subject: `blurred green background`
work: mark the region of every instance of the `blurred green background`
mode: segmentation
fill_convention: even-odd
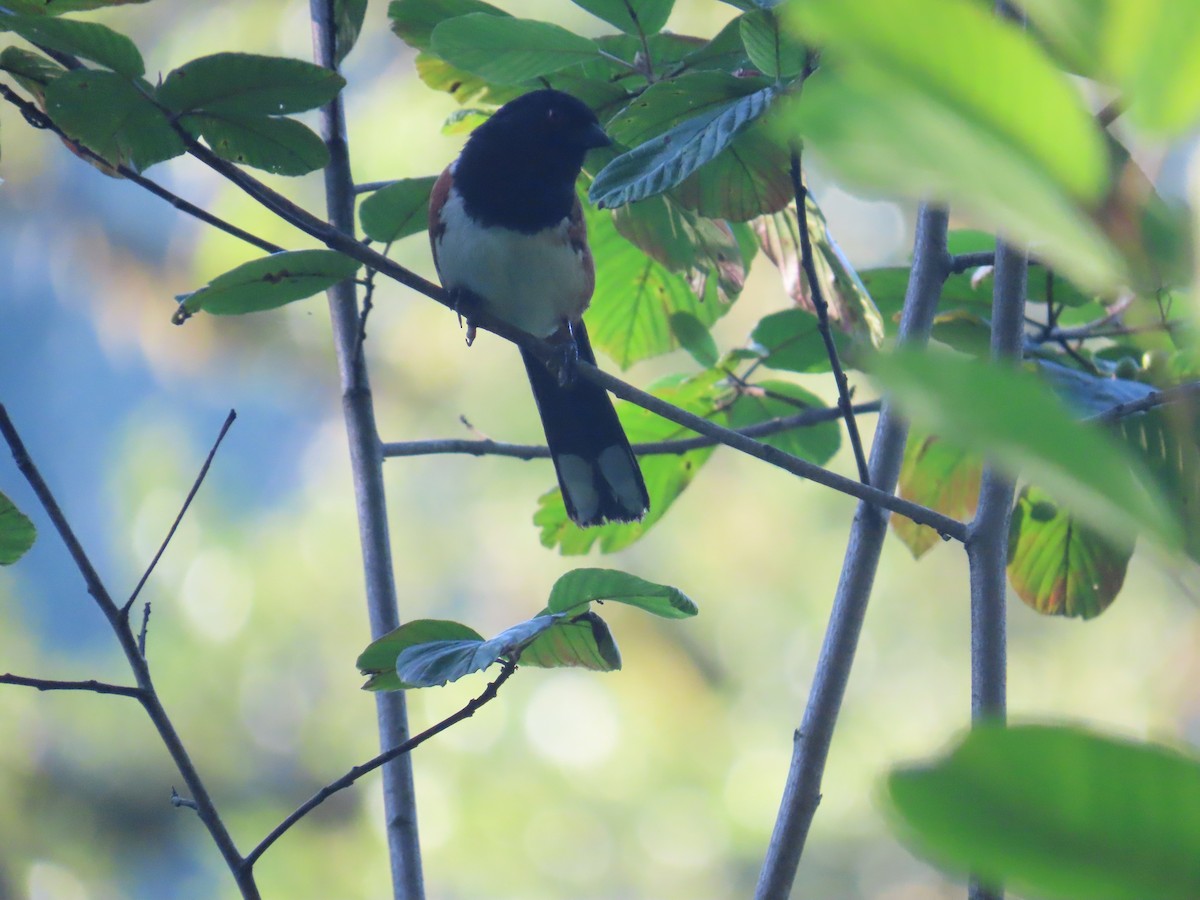
[[[230,406],[240,414],[200,495],[142,597],[153,601],[148,653],[160,692],[243,851],[318,788],[376,752],[374,705],[353,665],[368,638],[354,509],[326,308],[319,297],[264,314],[169,324],[175,296],[258,254],[123,182],[104,177],[6,107],[0,110],[0,396],[114,594],[127,594],[159,544]],[[659,526],[625,553],[590,560],[678,586],[700,604],[700,618],[678,624],[606,606],[626,663],[622,673],[524,670],[479,715],[419,749],[414,762],[430,898],[724,898],[749,896],[768,839],[854,511],[853,501],[722,450]],[[0,897],[72,900],[235,897],[232,882],[194,813],[168,803],[180,780],[141,709],[127,699],[0,688]],[[937,752],[969,720],[968,599],[964,553],[947,545],[919,564],[894,539],[888,542],[795,896],[913,900],[963,894],[891,839],[874,796],[888,765]],[[1010,608],[1010,703],[1014,719],[1088,719],[1121,733],[1179,742],[1200,741],[1195,575],[1139,553],[1117,604],[1093,623],[1040,618],[1017,601]],[[530,517],[554,478],[548,463],[455,457],[394,460],[386,468],[401,618],[453,617],[489,634],[538,611],[556,577],[577,562],[542,548]],[[513,348],[484,334],[470,350],[452,316],[423,297],[381,283],[366,343],[384,440],[468,435],[459,417],[496,440],[537,441],[539,425]],[[129,680],[111,635],[13,465],[0,460],[0,488],[37,520],[42,536],[25,560],[0,572],[0,671],[52,678]],[[384,1],[371,0],[364,35],[345,66],[352,161],[359,182],[437,173],[464,140],[439,131],[455,102],[416,80],[412,52],[387,31]],[[383,898],[391,888],[375,777],[325,803],[266,854],[256,870],[266,898]],[[97,17],[136,37],[152,74],[220,49],[310,57],[308,4],[278,0],[189,4],[163,0]],[[813,183],[837,239],[858,267],[904,260],[913,211],[848,195],[813,172]],[[150,173],[173,190],[282,245],[312,245],[194,162],[179,158]],[[774,269],[760,258],[744,296],[714,331],[722,349],[742,343],[756,319],[787,304]],[[441,719],[483,687],[481,676],[409,698],[414,731]],[[736,10],[714,0],[679,0],[669,28],[710,37]],[[594,34],[607,28],[572,5],[542,0],[508,8]],[[268,180],[313,210],[324,210],[320,177]],[[625,373],[637,385],[695,365],[679,352]],[[432,278],[424,235],[397,244],[396,259]],[[804,386],[832,398],[830,378],[808,378]],[[854,465],[845,450],[833,465],[849,475]]]

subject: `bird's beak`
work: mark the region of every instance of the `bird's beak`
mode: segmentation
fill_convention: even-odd
[[[604,131],[599,124],[593,124],[582,134],[582,143],[585,148],[590,149],[610,146],[613,142]]]

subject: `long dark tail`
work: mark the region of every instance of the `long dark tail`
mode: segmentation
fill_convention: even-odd
[[[569,517],[580,527],[599,525],[606,521],[627,522],[640,520],[648,510],[649,500],[641,471],[607,392],[580,377],[563,387],[542,361],[527,351],[521,350]],[[580,322],[574,329],[580,359],[595,364],[595,358],[585,330]]]

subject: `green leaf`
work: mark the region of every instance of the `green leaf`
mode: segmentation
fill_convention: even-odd
[[[1097,616],[1111,604],[1123,585],[1127,566],[1133,551],[1133,542],[1114,542],[1078,521],[1048,494],[1033,486],[1026,486],[1017,498],[1010,525],[1008,559],[1008,578],[1021,599],[1040,613],[1088,619]]]
[[[334,0],[334,13],[336,25],[335,48],[336,46],[335,62],[340,64],[353,48],[360,34],[365,17],[367,6],[367,0]]]
[[[1196,416],[1196,408],[1195,402],[1154,409],[1120,419],[1116,427],[1126,443],[1148,468],[1183,524],[1186,551],[1193,560],[1200,561],[1200,421]]]
[[[747,95],[720,103],[643,143],[609,163],[595,178],[589,192],[592,202],[601,207],[614,207],[633,202],[675,187],[702,166],[716,157],[732,143],[739,133],[770,108],[775,92],[774,87],[765,87]]]
[[[17,508],[6,495],[0,492],[0,565],[11,565],[21,558],[32,546],[36,537],[36,529],[32,521]]]
[[[118,73],[132,78],[145,74],[144,62],[134,43],[126,36],[98,23],[31,15],[27,16],[0,13],[0,31],[13,31],[32,43],[65,53],[91,60]]]
[[[1180,527],[1162,495],[1136,460],[1097,427],[1075,421],[1069,408],[1031,373],[939,352],[902,349],[890,354],[873,357],[868,367],[874,379],[891,394],[913,422],[932,432],[953,435],[955,443],[984,455],[1012,474],[1021,474],[1054,494],[1093,526],[1112,538],[1125,540],[1131,532],[1144,532],[1169,547],[1180,546]]]
[[[673,273],[624,239],[617,230],[611,214],[587,209],[585,215],[588,226],[589,241],[597,266],[596,287],[586,318],[593,345],[612,358],[623,370],[639,360],[668,352],[678,346],[678,340],[671,327],[671,315],[680,312],[689,313],[705,326],[711,325],[728,311],[730,305],[717,301],[715,283],[709,282],[704,298],[698,298],[684,278]]]
[[[525,89],[518,87],[497,86],[478,76],[456,67],[429,52],[421,51],[418,55],[415,63],[418,77],[431,89],[448,93],[460,104],[488,104],[498,106],[524,93]]]
[[[621,669],[621,659],[618,647],[606,623],[594,612],[588,611],[570,618],[561,618],[532,641],[521,653],[520,660],[522,666],[535,666],[545,668],[580,667],[598,671],[613,671]]]
[[[472,640],[483,642],[483,637],[466,625],[450,620],[421,619],[407,622],[371,643],[359,656],[356,667],[369,678],[363,689],[370,690],[398,690],[407,688],[396,673],[396,662],[399,655],[407,647],[436,641],[457,640]]]
[[[772,78],[788,79],[798,75],[804,68],[807,57],[807,50],[801,43],[795,40],[789,32],[782,30],[777,14],[773,10],[761,9],[751,11],[740,17],[740,34],[747,53],[756,68],[764,74]]]
[[[694,602],[676,588],[648,581],[618,570],[595,568],[579,568],[566,573],[557,580],[551,591],[547,607],[552,613],[570,613],[589,603],[608,601],[624,603],[665,618],[685,618],[695,616],[698,610]]]
[[[618,207],[613,213],[613,222],[618,232],[672,272],[683,275],[697,296],[704,296],[708,278],[716,276],[718,298],[722,300],[733,300],[739,295],[744,285],[749,260],[745,258],[732,228],[725,221],[703,217],[684,207],[669,194],[661,194],[636,203]]]
[[[941,344],[965,354],[976,357],[986,357],[990,354],[991,325],[975,312],[959,309],[940,313],[934,317],[930,334],[932,338]]]
[[[944,200],[970,216],[1038,248],[1039,255],[1089,289],[1106,290],[1126,277],[1120,259],[1093,219],[1108,188],[1108,153],[1103,137],[1077,92],[1027,35],[969,0],[913,0],[902,17],[884,0],[819,1],[795,5],[796,20],[805,38],[824,43],[827,65],[806,84],[802,97],[776,119],[787,136],[800,131],[811,149],[844,179],[873,190]],[[929,40],[948,43],[948,53],[927,53],[928,43],[911,41],[910,22],[930,22]]]
[[[744,46],[740,31],[740,16],[726,24],[717,35],[701,47],[686,56],[683,61],[690,73],[714,70],[731,74],[750,68],[750,61]]]
[[[288,118],[230,114],[193,113],[183,117],[180,125],[202,136],[211,149],[224,159],[285,176],[298,176],[323,168],[329,161],[328,149],[320,137],[304,124]]]
[[[56,16],[67,12],[84,11],[115,6],[145,3],[149,0],[7,0],[5,5],[17,13],[44,16]]]
[[[656,34],[664,27],[674,4],[674,0],[573,0],[577,5],[629,35],[643,34],[647,35]]]
[[[728,424],[731,428],[740,429],[760,423],[792,416],[806,410],[827,408],[826,404],[817,396],[793,383],[775,380],[767,380],[745,387],[730,409]],[[839,449],[841,441],[839,423],[832,421],[802,428],[796,428],[759,438],[765,443],[819,465],[827,463]]]
[[[687,351],[700,366],[707,368],[715,366],[719,358],[719,351],[708,327],[689,312],[677,312],[671,314],[669,318],[671,330],[681,347]]]
[[[70,138],[83,144],[113,165],[129,164],[140,171],[156,163],[182,154],[185,148],[181,139],[160,109],[136,86],[124,77],[115,73],[91,70],[80,70],[67,73],[48,84],[45,91],[46,109],[51,118]]]
[[[253,54],[226,52],[198,58],[170,72],[156,94],[159,102],[175,113],[195,111],[243,116],[275,116],[305,111],[327,104],[346,83],[336,72],[302,60]]]
[[[10,73],[19,85],[44,104],[45,87],[64,73],[65,69],[41,55],[15,47],[9,46],[0,53],[0,70]]]
[[[661,519],[711,455],[713,448],[708,447],[684,453],[643,456],[639,460],[650,499],[650,510],[640,523],[612,523],[582,530],[569,520],[558,487],[541,496],[533,521],[541,530],[540,540],[545,547],[558,546],[563,555],[584,555],[596,544],[605,553],[615,552],[635,542]],[[717,385],[725,375],[713,369],[689,378],[672,378],[653,388],[650,393],[696,414],[724,421],[726,417],[721,402],[727,392]],[[638,443],[693,437],[694,433],[631,404],[619,401],[616,405],[624,429],[631,442]]]
[[[392,0],[388,7],[388,14],[393,32],[410,46],[422,51],[432,50],[431,34],[438,24],[445,20],[480,12],[507,17],[508,13],[481,0]]]
[[[203,311],[218,315],[234,315],[270,309],[311,296],[353,276],[362,264],[335,251],[322,249],[279,252],[241,265],[212,280],[208,285],[184,297],[172,320],[178,325],[197,312]]]
[[[879,346],[884,334],[883,319],[866,286],[829,232],[826,219],[810,193],[806,198],[806,218],[810,243],[814,252],[814,265],[830,319],[845,331]],[[758,218],[751,224],[755,235],[766,256],[778,269],[786,293],[801,310],[816,314],[809,283],[801,267],[802,249],[797,211],[794,203],[778,212]]]
[[[594,42],[553,24],[531,20],[496,16],[482,11],[443,21],[433,29],[432,50],[453,65],[475,74],[488,81],[503,84],[518,84],[597,57],[598,49]]]
[[[761,355],[764,365],[774,369],[809,374],[831,371],[832,367],[816,316],[811,312],[801,309],[789,309],[765,316],[754,328],[751,337],[753,348]],[[846,363],[850,345],[848,336],[839,331],[833,330],[834,343],[842,362]]]
[[[1190,900],[1200,894],[1200,762],[1166,747],[1120,740],[1077,729],[1041,726],[985,726],[972,731],[948,755],[932,764],[895,769],[887,779],[887,794],[900,832],[919,851],[955,872],[972,872],[986,882],[1004,883],[1016,893],[1065,900]]]
[[[743,222],[778,211],[786,206],[794,196],[789,171],[789,156],[786,146],[765,120],[753,122],[734,138],[731,144],[711,160],[687,177],[674,191],[681,203],[705,216]]]
[[[536,617],[513,626],[487,641],[471,639],[441,640],[412,645],[402,650],[396,661],[396,672],[401,682],[414,687],[440,686],[486,668],[499,659],[515,657],[541,634],[554,625],[562,617],[556,614]]]
[[[969,453],[935,436],[910,429],[899,476],[898,493],[902,497],[964,522],[972,519],[976,511],[982,474],[982,461],[978,455]],[[894,532],[917,559],[943,541],[935,529],[917,523],[894,512],[890,520]]]
[[[428,208],[430,195],[436,176],[401,179],[374,192],[361,203],[359,211],[361,225],[364,233],[373,240],[385,243],[390,243],[410,235],[425,231],[428,226]]]

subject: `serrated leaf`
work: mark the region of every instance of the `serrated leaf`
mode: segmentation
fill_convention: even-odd
[[[822,43],[827,65],[807,83],[799,101],[776,118],[785,135],[804,134],[806,145],[846,180],[873,190],[944,200],[971,217],[1038,248],[1038,254],[1091,290],[1108,290],[1127,277],[1119,257],[1093,218],[1108,187],[1108,153],[1103,137],[1075,88],[1028,36],[969,0],[907,0],[903,16],[889,0],[818,1],[794,6],[794,18],[804,39]],[[932,54],[911,38],[910,22],[932,21],[930,40],[946,41],[951,52]]]
[[[713,449],[709,447],[680,454],[644,456],[639,460],[650,501],[650,509],[643,521],[632,523],[609,523],[599,527],[581,529],[568,519],[559,489],[555,488],[540,498],[533,521],[541,530],[540,540],[545,547],[558,546],[562,555],[581,555],[598,545],[603,553],[615,552],[635,542],[661,518],[711,455]],[[672,378],[652,388],[651,393],[691,412],[724,422],[724,415],[720,402],[727,392],[717,385],[724,376],[721,371],[708,370],[690,378]],[[690,431],[631,404],[619,400],[616,405],[624,429],[631,442],[639,443],[695,436]]]
[[[695,616],[698,611],[693,601],[676,588],[668,585],[658,584],[618,570],[597,568],[579,568],[566,573],[557,580],[551,591],[547,606],[548,611],[569,613],[591,602],[610,601],[624,603],[665,618],[683,618]]]
[[[751,61],[758,70],[772,78],[788,79],[797,75],[803,70],[807,60],[807,50],[800,42],[795,40],[790,33],[782,29],[777,15],[773,10],[757,9],[747,13],[739,18],[742,42]]]
[[[429,51],[432,47],[431,36],[435,28],[441,21],[479,12],[506,17],[510,14],[481,0],[392,0],[388,7],[388,16],[391,21],[391,30],[408,45],[422,51]]]
[[[673,7],[674,0],[573,0],[579,6],[629,35],[645,34],[649,35],[658,33],[665,24]]]
[[[614,207],[633,202],[675,187],[726,149],[743,130],[768,110],[775,95],[775,88],[768,86],[747,95],[723,102],[648,140],[610,162],[595,178],[589,192],[592,202],[601,207]]]
[[[810,243],[814,252],[814,265],[831,321],[837,323],[842,330],[864,338],[878,347],[884,335],[883,319],[868,289],[829,232],[826,219],[810,193],[806,198],[805,211]],[[801,244],[797,211],[794,203],[778,212],[754,220],[751,225],[764,253],[778,269],[786,293],[800,309],[815,313],[811,289],[801,265]]]
[[[1189,900],[1200,894],[1200,761],[1163,746],[1129,742],[1078,729],[1042,726],[985,726],[972,730],[949,754],[929,764],[894,769],[887,779],[887,794],[898,829],[909,844],[951,871],[975,874],[986,882],[1003,883],[1019,894],[1061,900]]]
[[[551,23],[497,16],[483,11],[442,21],[434,28],[431,39],[433,51],[450,63],[489,81],[501,84],[518,84],[597,57],[598,49],[594,42]]]
[[[789,309],[768,315],[759,321],[751,335],[752,348],[761,356],[764,365],[774,369],[808,374],[831,371],[832,367],[816,316],[811,312],[801,309]],[[837,330],[832,331],[834,343],[843,364],[847,364],[847,357],[851,346],[848,336]]]
[[[429,197],[437,177],[428,177],[401,179],[374,192],[360,204],[359,214],[363,232],[372,240],[387,243],[427,230]]]
[[[1024,602],[1040,613],[1088,619],[1097,616],[1111,604],[1123,585],[1127,566],[1133,551],[1133,542],[1114,542],[1077,520],[1048,494],[1033,486],[1026,486],[1018,496],[1012,515],[1008,543],[1008,576],[1013,587]]]
[[[612,358],[623,370],[639,360],[668,352],[678,346],[678,340],[671,328],[670,317],[677,312],[688,312],[704,325],[711,325],[728,311],[730,305],[717,301],[715,283],[709,283],[705,298],[698,298],[684,278],[671,272],[623,238],[617,230],[610,213],[585,209],[590,244],[597,265],[596,288],[586,318],[593,345]]]
[[[594,612],[588,611],[570,618],[562,618],[532,641],[521,653],[520,661],[523,666],[535,666],[544,668],[581,667],[596,671],[615,671],[621,668],[620,652],[606,622]]]
[[[903,349],[871,359],[868,367],[874,380],[894,397],[901,409],[918,425],[933,432],[953,435],[956,443],[983,454],[1011,474],[1021,474],[1054,494],[1093,526],[1114,539],[1126,540],[1131,532],[1145,534],[1173,549],[1181,544],[1180,526],[1163,496],[1134,457],[1095,426],[1075,421],[1071,410],[1034,376],[1019,370],[939,352]]]
[[[230,161],[285,176],[298,176],[323,168],[329,162],[329,152],[323,140],[304,124],[289,118],[230,114],[192,113],[181,118],[181,125],[194,133],[198,133],[218,156]]]
[[[728,426],[735,429],[795,415],[805,410],[827,408],[826,404],[817,396],[793,383],[775,380],[765,380],[745,387],[729,409]],[[759,438],[763,442],[819,465],[825,465],[839,449],[841,441],[839,424],[832,421],[802,428],[796,428]]]
[[[214,279],[205,287],[185,297],[172,320],[178,325],[197,312],[203,311],[218,315],[235,315],[270,309],[311,296],[353,275],[361,267],[360,263],[335,251],[322,249],[318,250],[284,251],[245,263]]]
[[[435,641],[458,640],[483,642],[483,637],[468,626],[454,621],[446,620],[421,619],[408,622],[372,642],[358,657],[357,666],[361,673],[370,677],[363,689],[372,690],[398,690],[410,687],[401,681],[396,673],[396,664],[399,654],[408,647]]]
[[[756,121],[747,126],[721,153],[687,177],[674,191],[682,204],[707,217],[728,219],[734,222],[746,222],[756,217],[776,212],[785,207],[794,197],[789,171],[789,152],[765,121]]]
[[[198,58],[170,72],[157,92],[157,100],[175,113],[202,111],[223,115],[254,116],[279,116],[308,110],[327,104],[346,83],[336,72],[302,60],[245,53],[224,52]]]
[[[32,546],[36,538],[36,529],[32,521],[21,512],[6,495],[0,492],[0,565],[11,565],[21,558]]]
[[[185,148],[181,139],[160,109],[136,86],[123,76],[110,72],[91,70],[79,70],[66,73],[48,84],[45,90],[46,109],[51,118],[70,138],[83,144],[113,165],[129,164],[140,171],[156,163],[182,154]]]
[[[937,511],[960,521],[969,521],[975,516],[982,474],[982,459],[949,443],[937,436],[910,429],[898,481],[898,496]],[[935,529],[915,523],[910,519],[895,513],[889,519],[894,532],[917,559],[943,541]]]
[[[484,669],[500,659],[518,656],[525,647],[561,619],[561,615],[554,614],[536,617],[513,626],[487,641],[467,640],[441,640],[409,646],[401,651],[396,661],[396,672],[401,682],[416,687],[439,686]]]
[[[142,76],[145,70],[141,55],[130,38],[98,23],[31,15],[26,16],[0,12],[0,31],[12,31],[32,43],[95,62],[120,74],[132,77]]]

